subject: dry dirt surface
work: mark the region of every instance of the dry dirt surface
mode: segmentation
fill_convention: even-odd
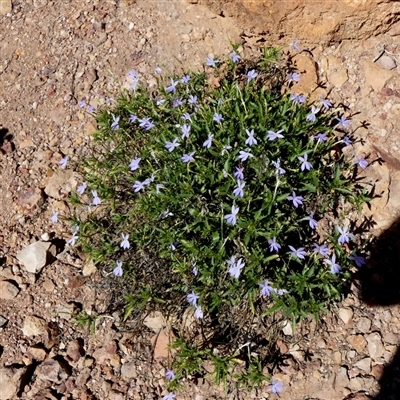
[[[12,0],[12,11],[7,10],[7,1],[0,1],[0,61],[0,400],[17,399],[160,399],[167,393],[164,375],[170,355],[166,348],[171,338],[160,314],[151,317],[142,328],[123,322],[119,311],[109,312],[110,301],[118,305],[103,274],[63,244],[70,235],[66,222],[51,223],[53,210],[68,216],[67,195],[80,179],[73,167],[87,151],[96,128],[94,119],[79,105],[82,100],[94,107],[112,101],[121,86],[126,84],[128,71],[136,69],[143,84],[153,87],[157,82],[154,69],[159,66],[165,71],[181,71],[183,67],[200,70],[207,55],[228,54],[231,41],[241,44],[246,56],[258,53],[264,44],[273,45],[265,34],[242,27],[234,20],[217,15],[199,5],[184,1],[145,1],[129,2],[105,0]],[[281,362],[268,368],[274,379],[285,384],[279,398],[285,400],[400,399],[399,369],[400,319],[398,274],[387,276],[379,269],[368,288],[384,287],[380,293],[366,297],[362,279],[354,281],[351,294],[321,321],[304,323],[295,330],[287,323],[277,344],[282,356]],[[400,81],[398,36],[390,32],[361,42],[344,41],[328,47],[303,48],[294,58],[303,80],[294,90],[306,93],[314,89],[314,98],[327,95],[334,103],[346,106],[360,140],[348,150],[368,159],[370,164],[364,173],[366,181],[375,183],[377,196],[363,212],[375,220],[373,231],[383,252],[395,250],[398,267],[398,237],[397,220],[400,210]],[[201,379],[187,379],[175,399],[277,399],[268,385],[250,391],[238,390],[232,381],[227,388],[215,387],[206,376]],[[45,251],[45,261],[37,260],[36,272],[28,272],[17,253],[37,241]],[[98,316],[95,335],[77,325],[71,314],[82,312]],[[392,281],[397,296],[383,299],[380,295]],[[57,164],[65,156],[71,161],[65,170]],[[287,43],[280,43],[289,52]]]

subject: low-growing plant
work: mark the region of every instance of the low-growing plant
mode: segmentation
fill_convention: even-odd
[[[73,314],[72,317],[77,325],[83,327],[87,329],[94,335],[96,331],[96,325],[99,318],[99,316],[97,315],[91,315],[86,312],[82,312],[75,314]]]
[[[109,269],[117,279],[127,280],[125,319],[138,313],[158,309],[180,321],[189,306],[193,322],[184,328],[175,327],[185,338],[177,342],[180,351],[175,358],[175,365],[181,375],[199,372],[199,360],[205,358],[215,361],[215,377],[218,382],[225,380],[233,355],[240,358],[240,346],[256,337],[266,316],[278,314],[296,321],[312,314],[317,317],[344,294],[350,280],[353,263],[364,263],[363,258],[355,252],[362,244],[349,215],[357,210],[368,197],[368,192],[357,183],[355,171],[369,164],[363,158],[345,156],[342,150],[352,146],[348,132],[350,121],[325,98],[312,102],[305,95],[291,92],[291,85],[302,77],[288,65],[279,63],[278,50],[270,48],[265,50],[260,60],[244,62],[234,50],[227,62],[208,58],[204,72],[185,72],[182,76],[158,77],[158,87],[151,91],[141,86],[137,74],[131,71],[132,91],[123,91],[113,106],[102,107],[94,113],[98,124],[92,156],[84,160],[81,170],[84,180],[70,199],[76,207],[72,223],[76,228],[70,244],[75,244],[95,262]],[[261,360],[254,358],[245,374],[240,375],[240,383],[247,377],[254,384],[263,382]],[[216,347],[220,350],[218,357],[208,350]]]

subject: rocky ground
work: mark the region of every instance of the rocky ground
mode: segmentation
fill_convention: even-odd
[[[168,331],[159,315],[152,316],[143,328],[123,323],[119,312],[105,313],[113,295],[103,283],[104,272],[98,270],[55,240],[70,237],[65,222],[53,224],[50,220],[54,210],[68,215],[67,194],[80,180],[72,168],[61,169],[57,163],[67,154],[73,166],[88,149],[95,126],[94,119],[79,106],[81,99],[95,107],[113,99],[131,69],[137,70],[143,83],[153,87],[156,83],[154,69],[158,66],[167,71],[181,70],[183,66],[200,69],[207,55],[228,54],[231,41],[242,44],[244,55],[256,54],[264,44],[269,44],[267,35],[238,26],[236,21],[216,15],[201,6],[187,2],[120,2],[108,0],[67,1],[35,0],[12,0],[12,13],[7,10],[7,1],[0,2],[0,81],[0,227],[0,399],[159,399],[166,394],[164,373],[168,363]],[[285,361],[271,369],[274,379],[285,383],[280,398],[291,400],[340,400],[353,394],[359,399],[400,399],[399,369],[394,358],[400,343],[400,307],[395,301],[383,303],[362,301],[362,281],[355,281],[350,296],[319,323],[302,324],[295,332],[287,324],[278,345]],[[347,106],[356,134],[361,140],[350,150],[371,161],[364,178],[376,184],[377,197],[363,213],[376,221],[372,231],[378,237],[395,223],[400,210],[400,137],[396,128],[400,122],[400,48],[390,32],[361,42],[346,41],[324,48],[301,42],[301,52],[294,57],[302,77],[296,92],[314,91],[315,99],[327,94],[333,102]],[[177,393],[177,399],[277,399],[268,386],[248,393],[230,386],[228,392],[214,386],[206,379],[186,381],[184,389]],[[71,315],[82,311],[102,317],[95,321],[95,334],[77,325]],[[36,260],[27,262],[23,250]],[[283,46],[288,49],[289,40]]]

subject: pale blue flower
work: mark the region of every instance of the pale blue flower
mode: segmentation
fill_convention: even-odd
[[[357,267],[361,268],[362,266],[366,264],[366,261],[364,257],[358,255],[353,251],[348,257],[348,259],[355,262],[357,266]]]
[[[210,67],[216,68],[216,63],[220,62],[218,61],[220,60],[216,60],[212,57],[211,56],[207,57],[206,61],[206,65]]]
[[[101,204],[101,199],[99,198],[96,190],[92,190],[91,192],[93,197],[92,203],[91,204],[95,206],[96,206],[100,204]]]
[[[138,120],[139,121],[139,125],[140,127],[144,127],[146,131],[147,131],[154,127],[155,125],[150,119],[146,118],[143,118]]]
[[[272,393],[277,394],[281,393],[282,390],[284,385],[282,382],[279,382],[275,380],[272,380],[270,385]]]
[[[332,103],[326,99],[322,98],[319,99],[321,100],[319,100],[322,106],[327,110],[331,108],[332,107]]]
[[[121,277],[123,275],[122,262],[118,261],[116,263],[117,266],[114,268],[113,272],[114,276],[119,277]]]
[[[272,253],[273,251],[277,252],[281,249],[281,245],[280,244],[276,242],[276,237],[271,238],[273,239],[268,239],[269,247],[269,248]]]
[[[239,278],[241,271],[245,265],[244,261],[240,258],[237,262],[230,266],[228,272],[232,278],[233,277],[237,279]]]
[[[337,225],[337,229],[340,234],[338,241],[339,244],[349,243],[350,240],[354,238],[354,235],[348,232],[349,227],[347,226],[343,226],[345,227],[341,228],[338,226]]]
[[[162,68],[161,68],[158,66],[157,66],[154,71],[157,75],[162,73]]]
[[[181,80],[182,83],[187,84],[191,79],[192,78],[188,75],[186,75],[182,77]]]
[[[313,139],[317,139],[318,143],[322,142],[326,142],[328,140],[328,136],[324,133],[318,133],[318,134],[313,136]]]
[[[203,147],[206,147],[208,149],[210,148],[212,144],[212,140],[214,136],[213,134],[209,134],[207,140],[203,143]]]
[[[358,165],[360,168],[365,169],[368,165],[369,164],[368,161],[363,158],[359,158],[356,154],[355,157],[355,162],[354,160],[353,165]]]
[[[171,85],[165,88],[167,93],[176,93],[176,86],[178,85],[179,81],[180,80],[176,81],[174,81],[171,77],[170,79]]]
[[[168,368],[165,374],[165,376],[168,380],[172,380],[175,379],[175,375],[173,371],[169,369]]]
[[[329,253],[329,249],[326,245],[322,244],[323,245],[319,245],[316,243],[314,243],[314,248],[313,252],[316,254],[319,254],[323,256],[323,257],[327,257],[328,253]]]
[[[189,138],[189,132],[190,134],[191,127],[190,125],[184,124],[181,128],[182,135],[182,139],[187,138]]]
[[[194,161],[194,157],[192,156],[196,153],[194,152],[192,152],[188,154],[184,154],[181,158],[184,163],[187,163],[191,161]]]
[[[127,234],[121,233],[122,239],[123,239],[120,245],[120,247],[124,249],[125,250],[130,248],[130,244],[128,238],[129,240],[129,234]]]
[[[339,117],[341,118],[336,118],[338,121],[338,125],[343,128],[346,129],[348,129],[350,127],[350,123],[351,121],[344,116]]]
[[[187,295],[187,299],[189,303],[193,306],[197,306],[197,300],[198,300],[200,296],[198,295],[192,290],[192,292]]]
[[[246,182],[238,180],[237,183],[237,187],[234,189],[233,194],[235,196],[243,198],[244,194],[244,190],[243,192],[244,187],[246,184]]]
[[[292,93],[291,97],[290,95],[290,100],[294,102],[294,103],[298,103],[303,104],[306,102],[306,96],[299,94],[301,95],[298,95],[294,93]]]
[[[134,192],[138,192],[144,189],[146,185],[146,183],[145,182],[135,181],[135,183],[133,185]]]
[[[129,118],[130,123],[134,123],[137,119],[137,116],[133,114],[131,114],[130,113]]]
[[[344,136],[342,140],[343,142],[346,146],[350,146],[352,143],[352,141],[346,136]]]
[[[170,393],[162,398],[162,400],[173,400],[177,397],[176,396],[173,392],[170,392]]]
[[[316,120],[316,115],[320,110],[320,108],[317,108],[313,106],[311,106],[311,113],[307,115],[306,120],[311,122],[315,122]]]
[[[291,251],[290,256],[292,257],[296,257],[300,259],[305,259],[305,257],[307,254],[303,247],[301,247],[297,249],[292,246],[289,245],[289,247]]]
[[[67,245],[71,246],[75,246],[76,242],[79,238],[79,235],[78,237],[75,231],[72,236],[66,243]]]
[[[141,158],[133,158],[129,166],[131,171],[135,171],[135,170],[139,169],[139,164],[141,160]]]
[[[198,275],[198,271],[196,265],[192,265],[192,272],[194,276],[197,276]]]
[[[253,70],[248,71],[247,76],[248,82],[249,82],[254,79],[258,76],[257,72],[253,69]]]
[[[79,101],[78,104],[80,108],[82,108],[86,107],[87,103],[86,104],[86,100],[82,99],[84,100]]]
[[[118,130],[119,128],[119,123],[120,117],[118,116],[114,116],[116,115],[111,114],[112,116],[112,120],[113,120],[111,124],[111,129],[114,130]]]
[[[288,293],[288,291],[284,289],[274,289],[277,294],[278,295],[280,296],[286,293]]]
[[[175,138],[172,142],[168,142],[168,140],[165,145],[165,147],[169,150],[167,151],[172,152],[176,147],[180,146],[180,143],[178,143],[178,138]]]
[[[223,117],[222,115],[218,113],[214,113],[213,120],[218,123],[222,123],[220,122],[225,119]]]
[[[128,73],[128,78],[133,79],[139,79],[139,75],[138,74],[135,70],[130,70]]]
[[[234,256],[230,256],[232,257],[228,260],[226,260],[226,263],[231,266],[235,264],[236,262],[236,257]]]
[[[197,96],[193,95],[190,95],[188,99],[188,103],[192,105],[196,104],[198,103],[198,99]]]
[[[267,278],[263,283],[259,284],[259,285],[261,289],[261,295],[266,297],[270,296],[271,292],[275,291],[273,287],[269,285],[269,281]]]
[[[91,114],[95,111],[95,107],[93,105],[89,105],[89,106],[87,110],[88,113]]]
[[[183,102],[182,98],[175,98],[173,101],[173,107],[176,108],[182,105],[183,105],[184,102]]]
[[[66,156],[59,161],[59,166],[60,164],[61,168],[66,168],[67,164],[68,164],[69,156]]]
[[[247,160],[249,158],[255,157],[249,152],[243,151],[239,151],[239,155],[238,158],[243,162]]]
[[[257,144],[257,140],[254,137],[254,130],[253,128],[250,132],[247,128],[246,131],[246,135],[247,133],[248,137],[244,143],[250,146],[255,145]]]
[[[293,81],[295,82],[299,82],[300,80],[300,73],[294,72],[295,73],[291,73],[287,74],[287,76],[289,83]]]
[[[139,79],[135,79],[133,80],[132,80],[130,84],[130,88],[135,91],[139,83]]]
[[[293,191],[291,196],[288,196],[287,199],[293,202],[294,207],[297,208],[298,206],[303,204],[303,202],[304,198],[301,196],[296,196],[296,193]]]
[[[156,177],[152,174],[150,178],[148,178],[144,181],[143,182],[144,185],[148,185],[152,182],[154,182],[155,178]]]
[[[329,265],[330,265],[330,270],[332,274],[338,274],[341,270],[342,269],[340,265],[338,264],[336,264],[336,256],[334,253],[329,261],[329,259],[325,259],[324,262],[325,263]]]
[[[166,100],[167,99],[165,99],[160,98],[156,100],[156,105],[159,106],[164,104]]]
[[[195,313],[194,314],[197,319],[202,319],[204,315],[202,309],[202,307],[201,306],[197,306],[195,310]]]
[[[53,223],[57,223],[58,221],[58,216],[59,212],[53,210],[53,213],[50,219],[51,222]]]
[[[181,117],[181,119],[183,119],[187,121],[191,121],[191,115],[188,113],[183,113]]]
[[[290,46],[294,51],[299,52],[300,50],[299,45],[300,41],[299,39],[295,39],[290,45]]]
[[[271,161],[271,164],[276,168],[275,170],[275,174],[282,175],[283,175],[287,172],[282,168],[280,166],[280,160],[278,157],[277,161]]]
[[[229,56],[234,63],[235,63],[239,62],[241,58],[236,52],[237,51],[231,51],[233,52],[229,53]]]
[[[169,249],[173,251],[177,250],[176,249],[176,244],[177,244],[175,241],[173,244],[172,242],[169,246]]]
[[[235,178],[239,180],[243,180],[244,178],[243,172],[244,168],[244,167],[236,167],[235,166],[236,170],[234,174]]]
[[[313,217],[314,214],[312,212],[309,216],[305,217],[305,220],[309,221],[309,225],[311,229],[315,229],[317,227],[318,223]]]
[[[297,157],[299,161],[301,161],[301,169],[303,172],[306,168],[306,170],[310,170],[312,167],[311,163],[308,162],[308,155],[305,153],[303,157]]]
[[[232,149],[232,146],[228,145],[224,145],[222,150],[221,155],[224,155],[225,153],[226,152],[231,149]]]
[[[231,212],[231,214],[228,214],[224,216],[224,219],[226,219],[227,223],[233,225],[233,226],[236,225],[237,221],[237,215],[239,211],[239,207],[234,207],[236,206],[232,205]]]
[[[275,132],[271,130],[268,131],[268,135],[267,136],[268,140],[272,141],[276,139],[277,138],[284,138],[284,136],[280,133],[283,132],[283,129],[279,130],[280,131]]]

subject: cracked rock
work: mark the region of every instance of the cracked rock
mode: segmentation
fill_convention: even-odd
[[[52,262],[56,254],[56,247],[49,242],[38,241],[31,244],[19,252],[16,257],[20,263],[24,265],[28,272],[37,273],[41,271],[43,267]]]

